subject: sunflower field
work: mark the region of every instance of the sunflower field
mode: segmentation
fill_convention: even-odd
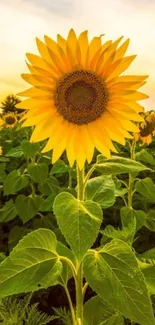
[[[155,325],[155,136],[155,111],[146,111],[140,101],[149,97],[138,89],[145,84],[147,76],[127,74],[126,70],[135,58],[135,55],[125,56],[129,43],[128,39],[123,42],[122,38],[112,41],[102,42],[102,36],[93,38],[89,43],[87,32],[82,32],[79,36],[71,29],[66,40],[57,34],[57,42],[46,36],[44,42],[37,39],[38,55],[27,53],[27,66],[30,72],[21,76],[32,86],[16,96],[10,95],[1,103],[0,128],[0,262],[0,323],[7,325],[41,325],[45,324],[70,325]]]

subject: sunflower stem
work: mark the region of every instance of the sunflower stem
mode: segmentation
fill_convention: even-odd
[[[77,261],[77,278],[75,282],[76,288],[76,319],[77,325],[83,325],[83,267],[81,261],[79,264]]]
[[[82,262],[77,260],[76,269],[76,277],[75,281],[76,291],[76,325],[83,325],[83,267]],[[77,199],[81,201],[85,200],[84,193],[85,188],[84,183],[84,168],[80,169],[77,165]]]
[[[82,201],[83,199],[84,201],[84,168],[80,170],[78,166],[77,167],[77,183],[78,187],[77,192],[78,190],[77,195],[77,199]]]

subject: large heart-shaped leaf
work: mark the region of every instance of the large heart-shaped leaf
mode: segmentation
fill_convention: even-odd
[[[23,292],[37,291],[41,288],[46,288],[51,285],[55,283],[60,275],[62,270],[62,264],[56,251],[57,241],[55,234],[51,230],[45,229],[40,229],[32,232],[25,236],[13,250],[10,255],[1,263],[0,268],[0,298],[6,296]]]
[[[100,226],[102,219],[102,211],[100,207],[97,203],[90,201],[80,201],[70,194],[70,193],[64,192],[58,195],[55,199],[53,207],[54,212],[57,218],[58,224],[62,233],[66,239],[68,243],[78,259],[81,259],[94,242],[98,234]]]
[[[151,303],[147,287],[142,273],[138,266],[137,260],[131,248],[124,242],[118,239],[114,239],[98,251],[94,250],[90,250],[87,254],[84,260],[84,275],[90,286],[109,304],[127,318],[128,318],[142,325],[154,325],[155,321],[151,305]]]

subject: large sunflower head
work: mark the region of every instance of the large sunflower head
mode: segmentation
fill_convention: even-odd
[[[43,152],[53,149],[52,161],[54,162],[60,157],[65,149],[71,166],[76,160],[79,167],[82,168],[85,161],[91,162],[95,146],[105,157],[110,157],[110,151],[116,151],[114,146],[112,140],[116,141],[124,145],[126,137],[131,138],[129,131],[135,132],[139,130],[132,121],[141,121],[143,120],[139,113],[144,110],[137,101],[147,98],[148,96],[138,91],[141,86],[145,84],[146,76],[128,75],[124,75],[124,71],[127,69],[134,59],[135,55],[124,57],[129,44],[128,38],[124,43],[120,45],[122,37],[114,41],[108,41],[102,44],[102,36],[93,38],[89,44],[87,31],[82,32],[78,38],[73,29],[71,29],[66,40],[57,34],[57,42],[46,36],[45,37],[45,43],[37,39],[37,45],[40,56],[27,53],[28,62],[27,64],[30,74],[22,74],[23,79],[33,86],[19,95],[29,98],[16,106],[19,108],[25,108],[27,111],[23,118],[25,121],[22,126],[35,126],[31,139],[32,142],[48,139],[47,143],[44,148]]]
[[[141,145],[145,144],[149,145],[152,141],[152,138],[155,134],[155,112],[151,111],[147,111],[149,112],[142,113],[144,120],[144,121],[139,124],[139,132],[134,135],[136,141],[139,141]]]
[[[15,114],[11,113],[7,113],[9,114],[5,114],[3,118],[5,125],[6,128],[13,128],[17,122],[17,118]]]

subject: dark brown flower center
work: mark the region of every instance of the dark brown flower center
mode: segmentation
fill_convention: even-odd
[[[55,105],[59,113],[69,122],[80,125],[82,124],[86,124],[95,120],[101,116],[105,110],[108,100],[108,93],[105,85],[103,81],[97,76],[93,72],[85,70],[78,70],[67,74],[60,79],[57,84],[54,96]]]
[[[5,120],[6,124],[10,125],[14,124],[16,120],[15,119],[13,116],[8,116],[4,118],[6,119]]]

